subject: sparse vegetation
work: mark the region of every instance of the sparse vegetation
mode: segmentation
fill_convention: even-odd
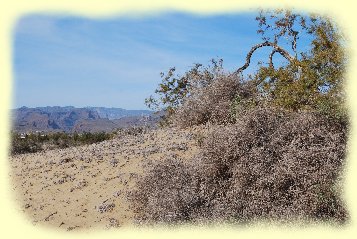
[[[73,147],[83,145],[96,143],[111,139],[114,137],[121,137],[127,135],[132,135],[137,136],[151,129],[148,127],[130,127],[126,128],[119,128],[109,133],[107,132],[84,132],[80,133],[52,132],[36,132],[25,134],[26,133],[11,132],[11,147],[10,151],[11,155],[27,153],[34,153],[40,151],[49,149],[62,148]]]
[[[19,134],[21,133],[11,132],[11,155],[27,153],[33,153],[47,149],[63,148],[82,145],[95,143],[110,139],[115,135],[112,133],[107,133],[103,132],[95,133],[86,132],[82,133],[69,133],[61,132],[41,133]]]

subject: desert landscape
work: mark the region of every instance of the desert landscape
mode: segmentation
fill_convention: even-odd
[[[18,202],[27,218],[35,224],[63,228],[68,230],[98,227],[106,228],[117,227],[134,224],[133,213],[126,195],[135,187],[136,180],[144,174],[151,164],[159,163],[160,159],[167,157],[178,157],[184,159],[188,159],[198,152],[195,137],[199,130],[164,130],[150,131],[136,135],[123,135],[111,140],[84,146],[53,150],[30,154],[21,154],[11,158],[12,176],[15,191]]]
[[[119,228],[127,226],[185,225],[204,226],[215,224],[248,225],[258,222],[279,223],[286,225],[332,225],[336,227],[347,225],[351,218],[344,199],[344,179],[350,122],[345,86],[347,63],[346,42],[336,23],[328,17],[316,14],[302,14],[288,10],[280,9],[269,11],[260,10],[255,16],[258,27],[249,39],[254,41],[245,52],[242,66],[228,69],[223,66],[223,59],[211,59],[207,65],[195,63],[183,72],[173,67],[160,74],[161,80],[153,94],[143,100],[148,110],[126,110],[122,108],[57,106],[37,107],[19,107],[13,110],[13,123],[9,156],[14,194],[20,208],[32,224],[70,231],[94,228]],[[116,63],[108,69],[106,60],[100,70],[91,73],[106,81],[102,74],[110,73],[107,86],[99,80],[90,80],[73,88],[66,88],[66,93],[71,94],[73,102],[86,85],[90,95],[85,89],[77,103],[98,105],[98,100],[122,99],[122,103],[132,107],[131,102],[149,88],[146,79],[151,71],[137,69],[145,66],[136,62],[119,68]],[[217,42],[210,32],[219,31],[236,46],[236,40],[252,27],[236,29],[231,37],[225,34],[238,25],[232,19],[250,24],[252,14],[241,17],[225,16],[197,19],[184,15],[180,17],[165,15],[160,23],[172,22],[177,23],[183,19],[195,20],[197,30],[204,28],[201,41],[208,39],[214,46]],[[144,32],[157,20],[150,19],[149,23],[138,20],[117,21],[109,27],[124,32],[143,44],[152,44],[151,38],[157,41],[156,47],[162,43],[161,33],[172,27],[155,27],[146,33],[151,37],[136,37],[135,25]],[[67,19],[63,23],[79,27],[78,22],[82,21],[91,34],[100,36],[106,22]],[[263,59],[250,74],[248,69],[254,54]],[[58,98],[56,86],[53,92],[53,102],[65,100],[62,95]],[[124,47],[133,43],[130,38],[117,53],[136,47]],[[175,37],[168,37],[172,50],[178,44]],[[83,65],[92,64],[93,70],[100,58],[96,57]],[[114,59],[111,48],[105,50],[107,59]],[[166,62],[149,58],[147,64]],[[136,60],[140,61],[144,55],[139,49]],[[63,80],[72,85],[72,74]],[[120,34],[113,34],[114,40],[122,39]],[[101,94],[97,94],[98,88],[107,88]],[[133,81],[116,76],[123,74]],[[44,97],[34,99],[43,104]],[[255,53],[264,49],[267,55]],[[119,95],[114,89],[114,85],[121,90]],[[202,45],[193,38],[196,47]],[[137,91],[128,93],[124,88]],[[63,19],[50,19],[59,23]],[[23,102],[31,98],[20,97]],[[189,47],[192,59],[196,59]],[[154,30],[161,34],[151,35]],[[231,48],[227,48],[226,52],[232,53]],[[188,34],[187,39],[196,35]],[[206,50],[217,49],[209,46]],[[186,28],[180,33],[185,35]]]

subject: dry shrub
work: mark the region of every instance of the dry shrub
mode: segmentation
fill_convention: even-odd
[[[343,223],[349,218],[339,193],[341,189],[339,183],[345,159],[347,130],[346,124],[331,120],[319,114],[308,112],[292,113],[266,108],[258,108],[245,114],[234,124],[223,126],[217,126],[215,131],[210,133],[203,142],[201,152],[197,158],[191,160],[190,164],[185,164],[178,159],[168,159],[155,166],[148,175],[138,182],[137,189],[132,195],[134,212],[139,223],[163,223],[170,224],[190,222],[249,222],[259,219],[287,222],[294,220],[315,221],[325,221]]]
[[[182,128],[203,124],[209,122],[216,124],[220,124],[231,123],[233,119],[232,117],[232,101],[237,97],[244,98],[244,99],[252,97],[252,91],[248,84],[242,82],[237,76],[222,74],[212,80],[210,84],[192,89],[191,95],[186,98],[183,103],[171,117],[173,124]]]
[[[170,224],[188,221],[192,218],[193,210],[195,209],[194,205],[199,205],[199,200],[197,188],[197,182],[196,172],[185,165],[178,159],[173,158],[165,160],[159,164],[155,165],[148,175],[138,182],[136,191],[131,194],[130,196],[133,201],[133,208],[136,218],[139,223],[166,223]]]
[[[338,179],[342,172],[346,148],[346,125],[330,120],[324,116],[308,112],[290,113],[268,109],[256,109],[243,117],[237,124],[229,127],[221,127],[208,138],[202,148],[202,153],[207,169],[202,171],[207,174],[203,178],[217,178],[218,182],[225,185],[226,190],[223,195],[229,206],[225,210],[231,211],[235,218],[245,221],[257,218],[280,220],[298,219],[309,220],[334,220],[343,223],[347,218],[347,213],[339,196],[338,187]]]

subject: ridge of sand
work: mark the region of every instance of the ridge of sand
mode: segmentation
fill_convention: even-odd
[[[94,144],[76,147],[43,151],[37,153],[17,155],[10,157],[12,186],[16,194],[15,198],[24,213],[33,224],[62,228],[66,230],[96,228],[107,228],[133,225],[133,214],[130,209],[130,203],[126,195],[133,189],[138,178],[144,175],[146,170],[153,164],[166,157],[179,157],[183,159],[188,159],[198,152],[195,136],[200,129],[180,130],[171,128],[154,130],[138,135],[120,135],[113,139]]]

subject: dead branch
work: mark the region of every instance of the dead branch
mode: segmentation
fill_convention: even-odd
[[[278,51],[275,49],[270,53],[269,58],[269,66],[270,68],[274,68],[273,59],[273,55]]]
[[[234,74],[239,74],[249,66],[252,55],[256,50],[262,47],[269,46],[274,48],[273,52],[271,53],[269,58],[272,62],[272,56],[277,52],[283,56],[285,58],[290,61],[293,61],[295,58],[289,54],[286,50],[279,46],[275,43],[267,41],[264,42],[259,44],[258,44],[252,47],[250,51],[248,53],[246,57],[246,61],[244,65],[237,70]]]

